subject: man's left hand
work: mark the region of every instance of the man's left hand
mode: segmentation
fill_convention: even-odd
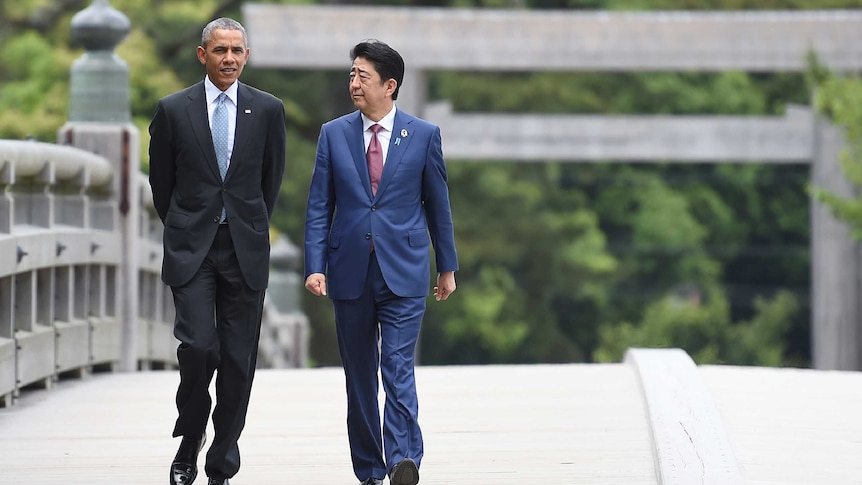
[[[441,301],[445,300],[455,291],[456,287],[454,272],[450,271],[451,272],[443,272],[438,274],[437,281],[437,286],[434,287],[434,293],[436,301]]]

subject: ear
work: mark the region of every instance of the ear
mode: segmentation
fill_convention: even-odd
[[[198,46],[197,49],[197,55],[198,59],[201,64],[206,64],[206,55],[205,57],[206,52],[204,48],[202,46]]]
[[[390,97],[392,96],[396,89],[398,85],[396,80],[392,78],[391,78],[386,81],[386,95]]]

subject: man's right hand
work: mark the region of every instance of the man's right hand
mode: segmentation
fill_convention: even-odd
[[[326,278],[324,274],[320,273],[313,273],[308,276],[305,283],[305,288],[313,294],[317,296],[326,296]]]

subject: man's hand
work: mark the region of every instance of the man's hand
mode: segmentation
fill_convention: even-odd
[[[440,301],[445,300],[455,291],[456,287],[454,271],[439,273],[437,279],[437,286],[434,287],[434,293],[436,301]]]
[[[313,273],[308,276],[305,283],[305,288],[313,294],[317,296],[326,296],[326,279],[324,274],[320,273]],[[453,283],[454,285],[454,278]]]

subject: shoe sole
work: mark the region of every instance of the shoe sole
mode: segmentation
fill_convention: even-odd
[[[398,465],[393,471],[391,478],[391,485],[416,485],[419,481],[418,469],[412,460],[406,460]]]

